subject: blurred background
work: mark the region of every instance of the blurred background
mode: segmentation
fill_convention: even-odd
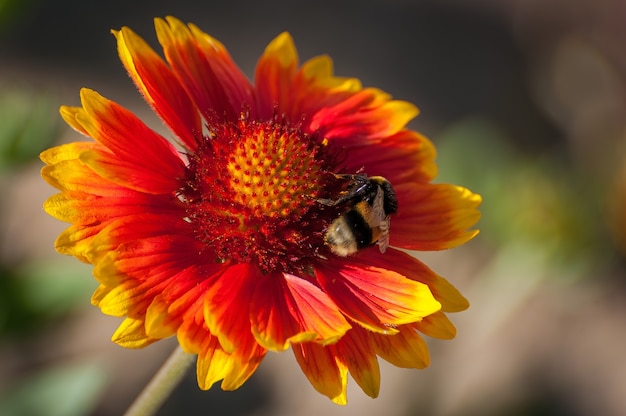
[[[158,414],[281,415],[517,415],[626,415],[626,116],[626,0],[435,0],[270,2],[250,1],[151,1],[0,0],[0,415],[115,415],[123,412],[176,345],[171,339],[138,351],[122,349],[109,340],[120,320],[103,315],[89,303],[96,285],[89,266],[54,253],[53,240],[67,226],[45,215],[40,205],[55,191],[40,179],[38,153],[49,146],[82,138],[63,124],[57,111],[60,104],[79,105],[78,90],[85,85],[133,110],[152,127],[167,134],[136,91],[119,62],[110,29],[130,26],[158,49],[151,19],[171,14],[194,24],[222,41],[249,77],[266,43],[283,30],[292,32],[302,60],[324,52],[333,56],[337,75],[355,77],[420,106],[422,113],[410,126],[431,138],[439,150],[440,181],[461,184],[483,195],[481,234],[469,244],[451,251],[416,255],[460,288],[472,304],[468,311],[451,316],[459,332],[454,341],[428,340],[433,363],[423,371],[397,369],[381,361],[382,385],[379,399],[371,400],[351,380],[347,407],[338,407],[312,389],[291,354],[269,354],[255,375],[237,392],[199,391],[193,370]]]

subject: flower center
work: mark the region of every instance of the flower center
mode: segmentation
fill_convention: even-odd
[[[307,259],[315,254],[314,249],[322,244],[324,221],[320,219],[320,205],[317,201],[324,192],[328,166],[324,159],[326,148],[317,138],[276,120],[252,121],[243,117],[236,122],[213,123],[208,134],[194,154],[189,156],[186,183],[181,192],[181,199],[186,205],[187,215],[197,237],[206,247],[206,255],[214,256],[211,261],[231,261],[257,264],[264,271],[279,269],[287,271],[301,270],[307,267]]]

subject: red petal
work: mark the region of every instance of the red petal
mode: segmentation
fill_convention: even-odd
[[[251,332],[250,311],[250,303],[256,282],[263,276],[255,266],[248,264],[237,264],[229,267],[215,280],[205,297],[205,319],[211,333],[217,336],[223,349],[228,353],[232,353],[239,349],[250,351],[257,343]]]
[[[337,146],[355,146],[369,140],[378,140],[395,134],[404,128],[408,122],[418,114],[417,108],[412,104],[407,102],[391,100],[389,95],[377,89],[367,88],[356,93],[338,104],[320,109],[313,117],[309,127],[314,131],[319,131],[321,136],[337,141]]]
[[[370,336],[372,340],[376,354],[385,360],[398,367],[422,369],[426,367],[430,364],[430,358],[428,348],[422,337],[416,331],[412,326],[417,324],[413,324],[398,327],[399,333],[391,335],[386,335],[371,333]]]
[[[298,62],[298,57],[292,38],[287,32],[283,32],[268,44],[256,67],[255,82],[257,116],[263,119],[270,119],[276,110],[280,114],[289,112],[292,101],[291,96],[294,92],[292,86],[296,73]],[[297,123],[300,120],[292,120]]]
[[[143,319],[138,319],[126,318],[118,328],[112,337],[112,341],[126,348],[133,348],[131,349],[143,348],[159,340],[157,339],[151,338],[145,334]]]
[[[330,398],[333,402],[343,405],[347,403],[346,393],[347,387],[347,367],[337,359],[336,349],[333,345],[325,347],[315,343],[299,343],[292,346],[295,357],[303,372],[316,390],[320,393]]]
[[[135,161],[125,159],[107,152],[95,151],[87,151],[82,154],[80,160],[100,176],[112,182],[133,190],[154,194],[172,194],[180,188],[183,172],[179,171],[179,175],[167,178],[162,175],[154,175],[151,171],[142,169]]]
[[[112,31],[117,40],[119,57],[137,87],[154,110],[161,118],[189,149],[194,150],[202,134],[202,124],[197,110],[185,91],[170,70],[163,61],[145,41],[134,33],[131,29],[125,27],[118,31]]]
[[[384,254],[374,250],[368,251],[368,261],[374,266],[394,271],[410,279],[423,283],[429,287],[434,297],[440,302],[442,306],[441,310],[445,312],[456,312],[464,310],[469,307],[469,303],[457,289],[445,279],[437,274],[416,258],[404,252],[394,249],[388,249]]]
[[[430,315],[419,322],[411,325],[421,332],[433,338],[446,339],[453,339],[456,335],[456,329],[453,323],[449,319],[444,312],[441,311]]]
[[[108,164],[112,166],[111,176],[117,179],[116,183],[130,187],[134,185],[141,191],[151,193],[164,193],[176,191],[180,186],[179,180],[183,177],[185,165],[172,145],[145,125],[132,113],[113,102],[105,99],[93,91],[86,89],[81,89],[81,98],[83,105],[83,111],[76,114],[76,121],[88,132],[90,136],[110,150],[117,158],[121,166],[130,165],[135,167],[135,173],[129,176],[127,171],[122,178],[116,173],[112,155],[108,158]],[[104,158],[103,152],[99,153]]]
[[[362,89],[359,79],[337,77],[333,76],[333,64],[331,58],[326,55],[320,55],[306,61],[297,72],[292,85],[288,88],[293,92],[289,98],[290,102],[287,108],[281,109],[288,115],[290,120],[302,120],[304,126],[308,126],[312,116],[317,113],[320,109],[336,105]]]
[[[424,317],[440,309],[441,305],[435,300],[427,286],[407,278],[399,273],[381,268],[371,266],[368,262],[355,257],[321,264],[316,269],[316,275],[323,289],[338,306],[344,314],[370,330],[386,333],[395,333],[394,326],[418,321]]]
[[[385,176],[394,186],[407,181],[430,182],[437,174],[437,167],[435,163],[436,152],[434,146],[428,139],[416,132],[408,130],[404,130],[381,141],[373,143],[369,142],[362,145],[355,146],[349,149],[350,157],[346,161],[345,172],[355,172],[363,168],[366,173],[372,176],[376,175]]]
[[[49,149],[41,154],[41,158],[47,165],[41,169],[42,177],[51,185],[60,190],[76,191],[98,196],[122,198],[137,195],[137,192],[116,184],[103,178],[82,162],[79,157],[86,152],[97,150],[103,151],[104,147],[97,143],[89,142],[74,142]]]
[[[272,350],[286,350],[290,343],[309,341],[315,341],[325,344],[335,342],[351,327],[328,296],[317,287],[302,278],[286,273],[271,273],[262,277],[255,289],[251,304],[252,330],[259,343],[266,348]]]
[[[249,82],[232,60],[226,50],[219,42],[192,25],[187,26],[177,19],[170,16],[165,19],[155,19],[155,25],[158,39],[163,47],[166,58],[180,82],[185,88],[197,107],[202,113],[206,120],[224,116],[234,121],[243,109],[245,104],[252,105],[252,87]]]
[[[373,398],[377,397],[379,393],[380,383],[380,371],[377,359],[368,331],[360,328],[355,328],[347,333],[337,344],[337,349],[340,360],[345,363],[351,375],[357,383],[367,395]]]
[[[140,218],[124,218],[113,223],[94,239],[90,257],[94,262],[94,275],[108,290],[94,295],[93,303],[100,307],[104,313],[118,316],[123,315],[134,317],[146,315],[148,307],[158,295],[168,306],[207,280],[197,272],[197,251],[195,239],[186,234],[177,222],[172,218],[154,215],[146,215]],[[164,312],[164,306],[159,312]],[[156,337],[154,333],[150,335]]]
[[[428,184],[413,182],[400,184],[394,187],[398,201],[398,213],[392,217],[390,240],[391,245],[408,249],[430,251],[450,248],[463,244],[478,234],[478,230],[469,230],[479,221],[480,213],[477,208],[481,202],[481,197],[464,188],[446,184]]]

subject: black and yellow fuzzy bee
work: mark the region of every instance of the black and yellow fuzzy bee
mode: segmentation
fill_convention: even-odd
[[[368,177],[360,174],[335,175],[341,179],[346,179],[353,182],[337,200],[325,199],[320,199],[319,203],[330,206],[335,206],[346,204],[349,208],[333,221],[326,231],[324,239],[326,244],[334,254],[344,257],[355,253],[361,249],[377,243],[381,252],[384,253],[389,244],[390,216],[396,212],[398,207],[396,195],[390,182],[383,177],[379,176]]]

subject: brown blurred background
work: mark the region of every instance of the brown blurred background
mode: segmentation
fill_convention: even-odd
[[[115,415],[123,412],[174,347],[172,339],[139,351],[125,350],[109,342],[119,320],[102,315],[88,300],[95,286],[90,267],[54,253],[53,241],[65,225],[45,215],[40,204],[54,192],[39,176],[38,152],[53,144],[81,138],[61,123],[57,108],[62,104],[78,105],[79,87],[87,86],[137,112],[151,127],[167,133],[136,91],[119,62],[110,29],[129,25],[158,49],[151,19],[170,14],[195,24],[223,42],[249,77],[266,43],[283,30],[292,32],[302,60],[324,52],[333,56],[337,75],[352,76],[418,105],[423,112],[410,126],[429,136],[439,148],[440,181],[464,185],[484,196],[479,237],[461,248],[439,253],[416,253],[419,258],[457,285],[473,304],[468,311],[451,316],[459,331],[455,341],[428,340],[433,363],[424,371],[397,369],[381,361],[382,385],[379,399],[369,399],[351,381],[347,407],[338,407],[312,389],[290,353],[269,355],[251,380],[236,392],[198,391],[193,370],[159,414],[280,415],[518,415],[626,415],[626,262],[626,165],[625,160],[626,0],[337,1],[296,2],[222,1],[151,1],[3,0],[0,9],[0,415]]]

